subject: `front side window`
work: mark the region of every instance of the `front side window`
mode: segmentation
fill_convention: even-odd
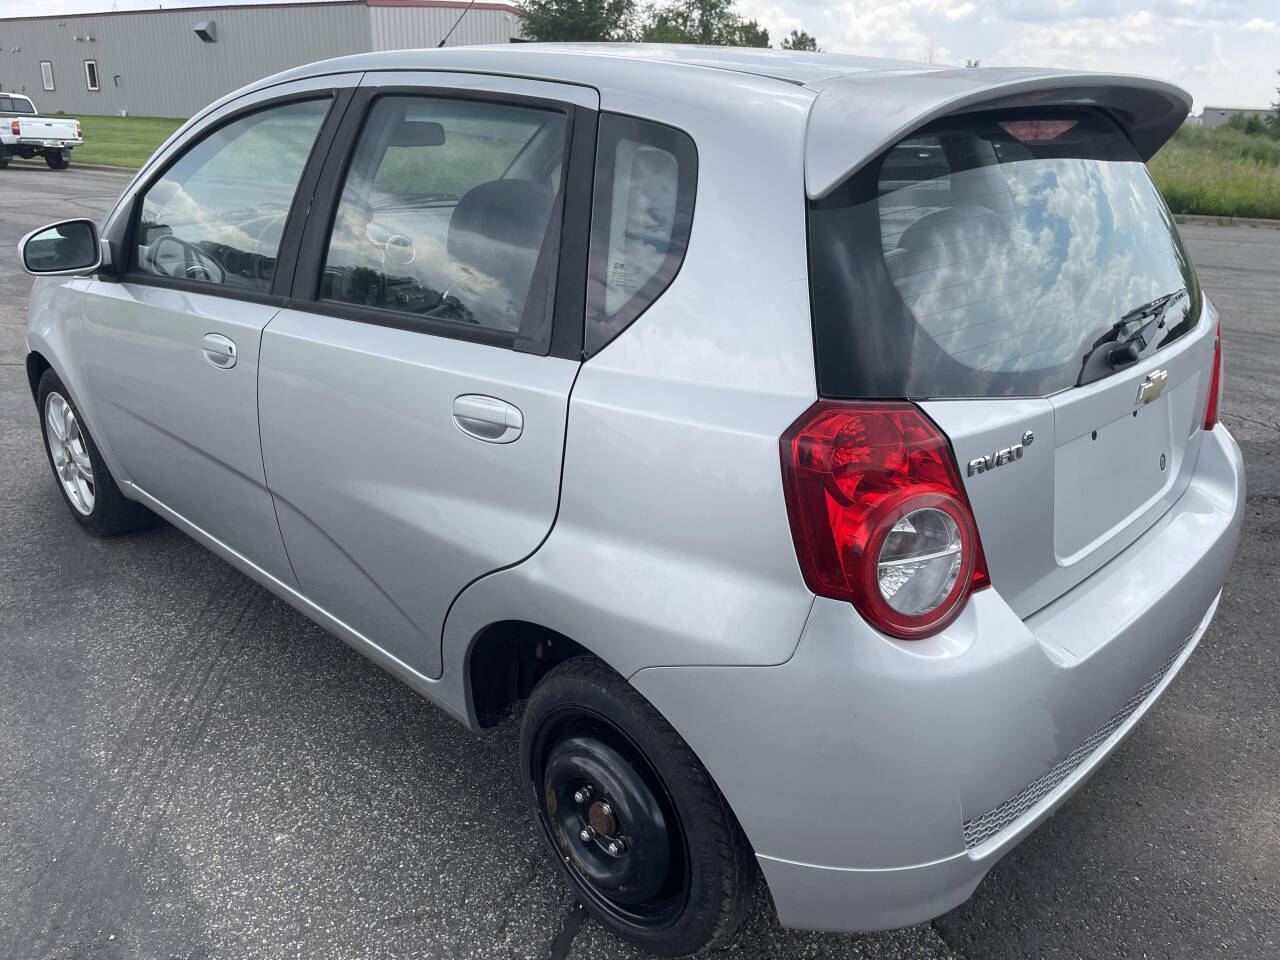
[[[546,297],[531,293],[536,274],[542,279],[552,272],[538,267],[558,245],[558,200],[567,129],[567,115],[557,110],[461,99],[389,95],[376,98],[363,125],[333,223],[319,291],[321,299],[395,312],[409,319],[473,326],[513,336],[538,321],[532,314],[545,309]]]
[[[1195,276],[1170,215],[1132,144],[1115,124],[1101,114],[1077,110],[1023,110],[956,116],[937,121],[887,150],[825,198],[809,204],[812,304],[820,391],[826,396],[855,398],[1044,396],[1092,380],[1094,347],[1113,336],[1123,318],[1169,294],[1179,295],[1158,325],[1145,333],[1141,349],[1150,354],[1194,329],[1201,309]]]
[[[133,269],[141,273],[260,292],[270,290],[278,250],[293,197],[330,103],[328,98],[280,105],[245,115],[217,129],[183,154],[142,196],[133,254]]]
[[[85,65],[86,82],[88,91],[100,91],[96,61],[92,60],[86,60]]]
[[[585,343],[587,355],[596,353],[642,313],[669,285],[682,263],[691,224],[696,180],[696,152],[690,137],[674,128],[629,117],[605,114],[600,121],[592,221],[589,288]]]

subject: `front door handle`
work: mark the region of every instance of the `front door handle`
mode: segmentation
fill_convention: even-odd
[[[462,395],[454,399],[453,406],[453,420],[462,432],[476,439],[494,443],[511,443],[519,437],[523,428],[523,417],[521,411],[512,404],[497,398],[481,395]]]
[[[211,365],[223,369],[228,369],[234,367],[237,361],[237,350],[235,342],[221,334],[209,333],[204,336],[202,346],[204,357]]]

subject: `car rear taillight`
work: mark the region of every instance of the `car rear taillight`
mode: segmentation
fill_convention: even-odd
[[[13,136],[20,136],[20,122],[17,120],[13,120],[11,123],[11,132]]]
[[[970,593],[990,583],[975,522],[948,442],[938,428],[913,404],[818,401],[788,429],[781,439],[783,482],[793,539],[804,580],[814,594],[851,602],[870,624],[891,635],[909,640],[940,631],[960,613]]]
[[[82,139],[81,125],[79,121],[76,121],[76,127],[75,125],[76,135],[76,139]]]
[[[1204,422],[1204,429],[1211,430],[1218,423],[1222,388],[1222,361],[1221,322],[1219,321],[1215,341],[1212,374],[1209,389]]]

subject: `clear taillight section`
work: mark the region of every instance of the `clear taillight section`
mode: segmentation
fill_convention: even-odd
[[[1215,341],[1212,374],[1209,389],[1204,424],[1204,429],[1211,430],[1218,423],[1222,388],[1222,351],[1221,322],[1219,321]]]
[[[908,403],[854,403],[818,401],[781,438],[782,469],[788,513],[797,555],[806,584],[815,594],[851,602],[871,624],[890,635],[913,640],[940,631],[960,613],[970,593],[990,583],[974,519],[947,439],[917,407]]]
[[[21,137],[20,122],[14,119],[11,123],[11,134],[16,137]]]

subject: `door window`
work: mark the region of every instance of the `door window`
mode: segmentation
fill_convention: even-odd
[[[332,227],[319,292],[322,299],[395,312],[437,330],[436,321],[513,334],[539,321],[546,306],[552,256],[558,245],[560,172],[565,152],[566,115],[556,110],[479,101],[416,96],[384,96],[375,100],[363,125]],[[536,274],[541,295],[531,294]]]
[[[696,150],[690,137],[674,128],[634,118],[606,114],[601,118],[593,205],[588,313],[585,335],[586,352],[593,355],[640,315],[669,285],[683,260],[691,223],[696,181]]]
[[[296,188],[330,104],[328,98],[284,104],[245,115],[217,129],[184,153],[142,196],[133,254],[133,269],[140,273],[264,293],[270,289],[285,224]]]

